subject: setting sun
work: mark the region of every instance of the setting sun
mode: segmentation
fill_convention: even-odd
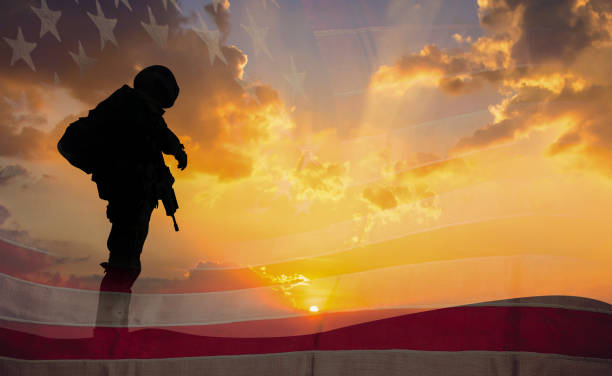
[[[319,308],[317,306],[313,305],[314,306],[310,306],[309,311],[313,313],[319,312]]]

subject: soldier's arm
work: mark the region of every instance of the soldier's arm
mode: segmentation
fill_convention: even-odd
[[[178,138],[167,126],[164,121],[164,133],[162,137],[162,152],[169,155],[173,155],[177,159],[178,163],[178,168],[182,170],[186,167],[187,163],[187,156],[184,150],[184,145],[180,143]]]

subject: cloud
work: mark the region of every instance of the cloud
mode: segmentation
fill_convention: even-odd
[[[35,85],[21,84],[8,76],[0,79],[0,92],[4,94],[0,100],[0,156],[18,156],[27,159],[41,156],[45,135],[41,128],[47,122],[42,107],[43,101],[40,90]]]
[[[221,34],[221,40],[224,44],[231,30],[231,26],[229,20],[229,5],[218,5],[216,13],[212,3],[210,4],[206,4],[204,8],[207,13],[212,17],[219,30]]]
[[[343,197],[349,182],[348,172],[350,164],[348,162],[342,163],[321,162],[315,161],[304,166],[301,165],[294,173],[295,183],[294,189],[297,191],[296,197],[299,199],[315,200],[337,200]],[[302,163],[304,164],[303,158]]]
[[[72,251],[72,254],[78,254],[88,247],[73,242],[33,238],[28,231],[15,229],[2,229],[0,231],[0,249],[3,261],[0,265],[0,272],[26,279],[44,283],[55,283],[61,281],[60,274],[55,270],[59,267],[74,264],[80,264],[89,260],[90,256],[86,255],[75,257],[61,256],[61,253]],[[0,214],[3,208],[0,204]],[[23,246],[16,246],[12,244],[18,244]]]
[[[437,195],[433,187],[438,186],[451,186],[461,184],[463,180],[468,179],[472,170],[464,160],[459,158],[442,161],[435,155],[424,153],[416,153],[411,160],[401,160],[393,163],[391,171],[387,172],[387,181],[369,185],[362,190],[362,198],[368,203],[380,210],[394,209],[401,205],[408,204],[423,200],[425,206],[433,203],[429,199]],[[413,167],[415,162],[426,163],[424,166]]]
[[[0,167],[0,186],[6,185],[8,183],[21,177],[26,177],[30,174],[25,168],[20,165],[7,165],[9,166]]]
[[[218,261],[199,261],[194,270],[211,270],[232,269],[236,269],[240,266],[238,264],[226,262]]]
[[[612,165],[609,161],[612,123],[612,113],[609,109],[609,103],[612,99],[612,67],[607,62],[612,53],[612,3],[599,0],[568,0],[548,1],[526,0],[479,0],[479,19],[485,34],[470,44],[464,40],[460,49],[442,50],[433,45],[426,45],[420,52],[406,55],[392,66],[382,67],[372,78],[372,88],[398,90],[397,85],[404,91],[417,80],[432,83],[439,89],[449,94],[466,95],[484,88],[486,84],[496,89],[504,98],[500,103],[489,107],[494,120],[462,138],[448,151],[451,155],[528,137],[531,132],[557,127],[564,129],[558,139],[548,147],[546,154],[552,157],[572,154],[582,167],[592,167],[612,177]]]
[[[470,53],[449,52],[441,50],[436,46],[431,44],[425,46],[422,50],[416,53],[403,56],[394,66],[382,66],[373,77],[372,84],[374,88],[383,88],[390,85],[395,87],[398,83],[404,86],[415,81],[422,81],[433,84],[445,92],[452,94],[461,94],[471,92],[479,89],[487,82],[498,82],[502,77],[501,71],[487,71],[487,65],[482,61],[471,58]]]
[[[482,26],[486,27],[498,33],[505,33],[504,29],[508,27],[513,31],[519,28],[520,35],[512,37],[513,43],[511,53],[512,59],[519,63],[538,63],[556,62],[569,63],[585,49],[599,42],[608,41],[610,37],[607,22],[602,16],[611,10],[609,3],[602,1],[588,1],[566,0],[547,1],[529,0],[496,0],[494,1],[480,1],[479,17]]]

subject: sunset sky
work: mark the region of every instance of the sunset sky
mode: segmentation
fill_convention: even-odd
[[[50,252],[47,262],[29,268],[12,259],[6,262],[33,281],[85,288],[102,273],[99,263],[107,259],[106,239],[111,228],[91,177],[68,164],[55,148],[67,124],[85,113],[148,65],[163,64],[174,72],[181,89],[176,105],[165,113],[166,122],[186,146],[190,161],[185,171],[177,170],[173,157],[165,159],[176,177],[178,234],[161,207],[154,213],[142,257],[143,272],[138,283],[170,292],[179,283],[200,292],[274,286],[282,303],[303,311],[314,305],[323,310],[442,306],[533,295],[577,295],[612,302],[612,37],[612,2],[605,0],[348,0],[328,2],[322,0],[120,1],[99,0],[105,18],[117,20],[112,37],[103,38],[89,15],[99,15],[95,0],[46,0],[44,7],[62,12],[55,29],[46,30],[32,8],[43,8],[40,0],[0,3],[0,180],[0,238]],[[219,30],[220,52],[210,57],[199,16],[210,31]],[[149,9],[158,25],[168,25],[167,41],[154,40],[142,25],[151,23]],[[37,45],[30,53],[14,57],[19,28],[25,41]],[[80,66],[75,63],[80,44],[91,62]]]

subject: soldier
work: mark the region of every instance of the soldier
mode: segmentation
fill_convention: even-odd
[[[108,201],[106,214],[112,225],[107,244],[110,253],[108,261],[101,264],[106,274],[100,287],[101,291],[121,291],[128,292],[141,271],[140,255],[148,232],[149,222],[153,209],[157,207],[159,196],[159,186],[162,182],[165,166],[162,153],[174,156],[178,162],[178,168],[184,170],[187,164],[187,156],[182,145],[177,137],[167,126],[162,116],[166,109],[173,105],[179,93],[179,88],[171,71],[163,66],[155,65],[144,69],[135,76],[133,88],[126,85],[121,87],[89,113],[88,119],[97,124],[99,140],[105,147],[103,158],[96,160],[92,169],[92,180],[96,182],[100,198]]]

